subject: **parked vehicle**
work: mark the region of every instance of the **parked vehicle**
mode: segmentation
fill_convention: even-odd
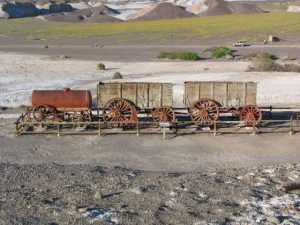
[[[247,42],[239,41],[232,44],[234,45],[232,46],[237,47],[244,47],[249,45],[245,43]]]

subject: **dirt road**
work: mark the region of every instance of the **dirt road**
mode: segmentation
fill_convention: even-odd
[[[151,171],[199,171],[205,168],[220,168],[249,167],[263,165],[269,165],[283,163],[298,163],[300,159],[299,151],[300,145],[299,133],[293,136],[287,134],[263,134],[255,136],[247,135],[223,135],[215,137],[212,135],[195,135],[179,136],[169,135],[167,140],[163,140],[161,135],[145,135],[137,137],[135,134],[129,135],[85,136],[65,136],[59,137],[48,135],[41,135],[33,136],[27,135],[16,137],[13,133],[13,120],[5,120],[1,120],[0,149],[0,161],[5,162],[26,164],[39,163],[79,164],[98,165],[102,165],[111,167],[116,166]]]
[[[25,39],[19,40],[14,38],[0,37],[0,51],[9,52],[16,52],[32,54],[55,56],[64,55],[77,59],[89,60],[106,61],[138,62],[151,61],[157,61],[156,57],[160,51],[193,51],[198,53],[201,59],[210,57],[210,54],[204,53],[204,50],[213,46],[228,45],[224,40],[217,41],[181,42],[174,42],[170,41],[163,43],[118,43],[110,42],[104,43],[86,39],[81,40],[37,40],[37,41]],[[250,46],[246,47],[231,47],[235,55],[242,55],[244,56],[258,52],[268,52],[279,57],[287,57],[294,59],[300,59],[300,46],[298,42],[283,41],[279,43],[273,44],[263,45],[259,43],[250,43]]]
[[[192,51],[197,52],[200,57],[206,58],[210,55],[202,52],[212,46],[203,46],[199,45],[191,46],[146,46],[109,46],[109,45],[97,47],[82,46],[78,47],[74,46],[55,46],[49,45],[46,50],[41,44],[36,46],[0,46],[0,51],[11,52],[15,52],[54,56],[65,55],[72,58],[77,59],[100,61],[113,61],[134,62],[157,61],[156,57],[160,51]],[[267,52],[275,55],[279,57],[288,57],[294,59],[300,59],[300,46],[249,46],[251,47],[237,48],[233,48],[236,55],[246,56],[258,52]]]

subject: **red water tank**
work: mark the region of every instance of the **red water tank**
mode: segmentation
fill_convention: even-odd
[[[92,99],[91,92],[88,90],[70,90],[70,88],[65,88],[62,90],[34,90],[32,93],[32,107],[34,107],[38,105],[47,105],[61,110],[68,109],[90,109],[92,105]]]

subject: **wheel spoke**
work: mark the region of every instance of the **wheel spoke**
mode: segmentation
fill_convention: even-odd
[[[108,121],[116,122],[118,126],[119,125],[124,123],[128,123],[132,121],[135,121],[137,117],[134,105],[128,101],[124,99],[117,98],[109,101],[104,107],[106,110],[107,108],[105,119]]]
[[[208,99],[201,99],[195,102],[194,102],[191,108],[191,112],[190,115],[193,121],[198,123],[200,120],[203,124],[210,125],[212,121],[217,120],[219,115],[219,107],[217,103],[212,100]]]

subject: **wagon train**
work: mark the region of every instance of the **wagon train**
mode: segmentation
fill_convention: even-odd
[[[68,88],[61,90],[34,90],[31,97],[32,105],[28,109],[26,113],[22,114],[16,123],[16,127],[17,133],[21,133],[24,128],[30,124],[42,126],[46,128],[55,125],[55,123],[62,122],[66,125],[91,124],[96,121],[101,122],[101,124],[122,126],[135,125],[146,119],[150,119],[157,124],[167,123],[171,125],[175,125],[179,122],[181,117],[178,117],[178,108],[174,106],[174,101],[173,97],[174,87],[171,83],[122,82],[112,83],[103,83],[101,82],[97,84],[96,100],[93,105],[91,90],[72,90]],[[187,118],[196,126],[210,126],[216,123],[223,114],[229,114],[233,117],[238,118],[242,122],[244,126],[257,126],[260,122],[262,118],[262,112],[260,108],[256,106],[256,100],[257,84],[252,82],[184,82],[184,96],[182,96],[182,104]]]

